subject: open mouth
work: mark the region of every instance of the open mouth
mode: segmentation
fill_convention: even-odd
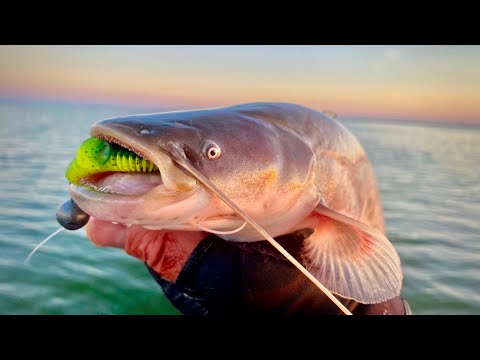
[[[73,185],[87,187],[97,192],[121,195],[140,195],[146,193],[155,188],[164,185],[159,167],[138,151],[127,145],[123,144],[115,138],[100,135],[89,139],[82,144],[77,152],[77,156],[72,161],[66,172],[67,178]]]
[[[146,193],[154,188],[163,184],[159,171],[155,174],[132,174],[116,172],[104,172],[81,179],[82,185],[89,187],[95,191],[100,192],[121,195],[140,195]]]
[[[170,228],[179,229],[192,228],[187,219],[200,208],[208,205],[208,195],[201,191],[196,179],[177,165],[169,154],[159,146],[136,141],[122,134],[101,133],[96,132],[80,146],[75,157],[67,168],[66,176],[70,183],[70,193],[73,199],[83,211],[99,220],[114,222],[126,225],[139,225],[151,230]]]

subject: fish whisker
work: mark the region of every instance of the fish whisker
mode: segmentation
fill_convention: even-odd
[[[204,218],[196,224],[195,225],[200,229],[204,231],[209,232],[214,234],[218,234],[223,235],[232,234],[236,233],[240,231],[247,225],[247,221],[244,222],[243,225],[242,225],[236,229],[228,231],[222,231],[210,229],[199,224],[206,219]]]

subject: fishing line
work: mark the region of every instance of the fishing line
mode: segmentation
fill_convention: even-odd
[[[61,231],[65,229],[65,228],[62,227],[58,229],[55,232],[50,235],[33,249],[32,251],[24,261],[24,265],[28,265],[30,259],[35,252],[49,240],[56,235]]]
[[[181,161],[175,159],[176,162],[186,170],[194,175],[199,180],[210,190],[214,193],[229,206],[258,232],[273,246],[283,255],[310,280],[346,315],[352,315],[352,313],[301,264],[286,250],[261,227],[233,202],[227,196],[202,174],[192,166],[188,162],[184,161],[184,156],[180,150],[176,147],[176,151],[179,153]]]

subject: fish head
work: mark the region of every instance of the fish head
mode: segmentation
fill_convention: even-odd
[[[279,233],[308,213],[318,200],[312,186],[315,157],[308,143],[289,130],[272,124],[258,115],[225,108],[219,109],[174,112],[128,116],[109,119],[98,122],[91,128],[91,135],[119,145],[154,163],[159,168],[159,173],[146,175],[133,173],[111,174],[101,178],[96,187],[71,185],[71,194],[76,203],[86,212],[97,219],[129,225],[135,224],[151,230],[165,229],[193,231],[198,229],[197,224],[202,223],[204,227],[216,230],[230,228],[243,223],[235,212],[206,187],[205,181],[211,182],[251,217],[274,232]]]

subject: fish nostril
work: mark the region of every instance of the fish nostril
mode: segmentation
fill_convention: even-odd
[[[147,135],[151,133],[151,131],[147,129],[143,129],[139,131],[139,134],[143,135]]]

